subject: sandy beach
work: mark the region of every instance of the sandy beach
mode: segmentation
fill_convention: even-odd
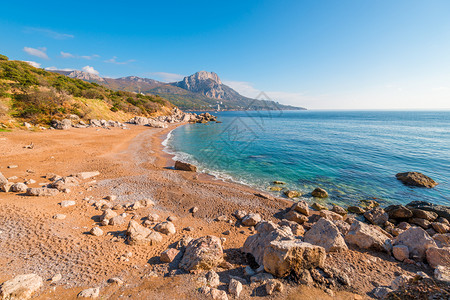
[[[34,180],[30,187],[37,187],[48,183],[52,173],[61,176],[90,171],[99,171],[101,175],[83,181],[68,192],[52,197],[31,197],[15,193],[0,193],[0,283],[20,274],[36,273],[46,280],[36,299],[75,299],[78,293],[86,288],[100,287],[100,299],[196,299],[204,297],[196,291],[201,286],[197,279],[201,274],[188,274],[179,270],[176,263],[162,263],[159,257],[162,252],[185,236],[196,238],[212,234],[227,240],[223,243],[227,267],[216,269],[223,284],[218,288],[226,291],[230,275],[244,277],[243,269],[248,263],[240,250],[247,237],[255,233],[254,228],[241,226],[231,214],[238,209],[261,214],[263,219],[278,222],[277,215],[293,204],[285,199],[265,199],[254,194],[260,192],[241,185],[217,180],[205,174],[174,170],[172,157],[164,152],[161,143],[176,124],[163,129],[132,125],[129,130],[93,128],[62,130],[0,132],[0,172],[15,182]],[[327,253],[326,265],[346,272],[351,282],[346,288],[336,287],[333,298],[321,288],[296,284],[285,280],[285,291],[270,296],[279,299],[363,299],[377,285],[388,285],[399,274],[412,274],[424,268],[413,264],[403,264],[384,253],[350,249],[346,253]],[[130,220],[142,221],[151,213],[159,214],[161,220],[171,217],[176,228],[176,234],[163,236],[162,242],[156,245],[128,245],[125,239],[125,231]],[[126,223],[115,226],[100,226],[104,234],[98,237],[89,234],[90,229],[99,225],[99,217],[103,212],[92,205],[109,195],[116,195],[113,205],[131,204],[142,199],[152,199],[156,206],[127,211],[118,208],[117,213],[127,212]],[[244,286],[240,299],[258,298],[266,295],[262,287],[252,282]],[[109,284],[107,279],[121,277],[124,285]],[[64,208],[58,204],[65,200],[74,200],[76,205]],[[57,282],[49,281],[57,273],[63,277]],[[67,217],[62,220],[53,218],[59,213]],[[31,143],[35,146],[31,149],[23,147]],[[194,207],[199,207],[196,213],[189,212]]]

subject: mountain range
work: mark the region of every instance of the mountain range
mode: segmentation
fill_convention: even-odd
[[[189,76],[184,77],[181,81],[169,83],[162,82],[152,79],[133,76],[114,78],[101,77],[97,75],[88,73],[81,71],[62,71],[56,70],[55,72],[69,77],[99,84],[113,90],[119,90],[160,96],[166,99],[183,110],[286,110],[305,110],[305,108],[286,105],[267,99],[254,99],[243,96],[230,87],[222,83],[218,75],[213,72],[201,71]]]

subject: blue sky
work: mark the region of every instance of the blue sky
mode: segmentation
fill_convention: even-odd
[[[425,1],[408,0],[400,1],[344,0],[334,1],[306,0],[288,1],[193,1],[5,1],[0,8],[0,52],[12,59],[32,61],[44,68],[73,69],[85,70],[109,77],[134,75],[168,81],[174,81],[200,70],[214,71],[226,83],[246,96],[255,97],[262,90],[271,98],[280,102],[316,109],[450,109],[450,1],[429,0]]]

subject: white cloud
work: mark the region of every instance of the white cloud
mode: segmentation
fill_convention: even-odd
[[[133,59],[121,62],[117,61],[117,57],[115,56],[110,59],[104,61],[104,62],[109,63],[117,64],[118,65],[122,65],[127,64],[131,62],[132,62],[136,61],[134,60]]]
[[[95,75],[99,75],[99,72],[92,67],[87,65],[88,66],[83,67],[82,70],[83,71],[87,73],[93,74]]]
[[[60,53],[61,57],[66,58],[75,58],[79,59],[80,58],[90,60],[94,58],[96,58],[100,57],[99,55],[95,54],[89,56],[87,55],[80,56],[75,54],[70,53],[61,51]]]
[[[54,39],[61,40],[67,39],[74,38],[74,35],[63,33],[59,33],[49,29],[39,28],[30,27],[26,27],[24,31],[26,33],[34,34],[37,33]]]
[[[74,71],[74,69],[68,68],[58,68],[54,66],[50,66],[52,67],[46,67],[45,70],[52,71],[57,71],[55,70],[64,71]]]
[[[180,74],[163,72],[152,72],[147,75],[150,76],[155,77],[155,78],[164,82],[173,82],[182,80],[185,76]]]
[[[41,64],[33,61],[24,61],[27,63],[32,66],[36,68],[40,68],[41,66]]]
[[[49,59],[49,58],[46,53],[46,48],[39,48],[39,49],[28,47],[24,47],[23,50],[27,53],[33,56],[35,56],[44,59]]]
[[[88,56],[87,55],[81,56],[80,57],[84,59],[91,60],[91,59],[100,57],[99,55],[95,54]]]
[[[61,51],[60,53],[63,58],[74,58],[75,56],[73,54]]]

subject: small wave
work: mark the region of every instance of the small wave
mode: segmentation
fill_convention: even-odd
[[[172,133],[174,129],[172,130],[167,134],[166,138],[161,144],[165,147],[169,146],[168,145],[168,143],[172,136]]]

